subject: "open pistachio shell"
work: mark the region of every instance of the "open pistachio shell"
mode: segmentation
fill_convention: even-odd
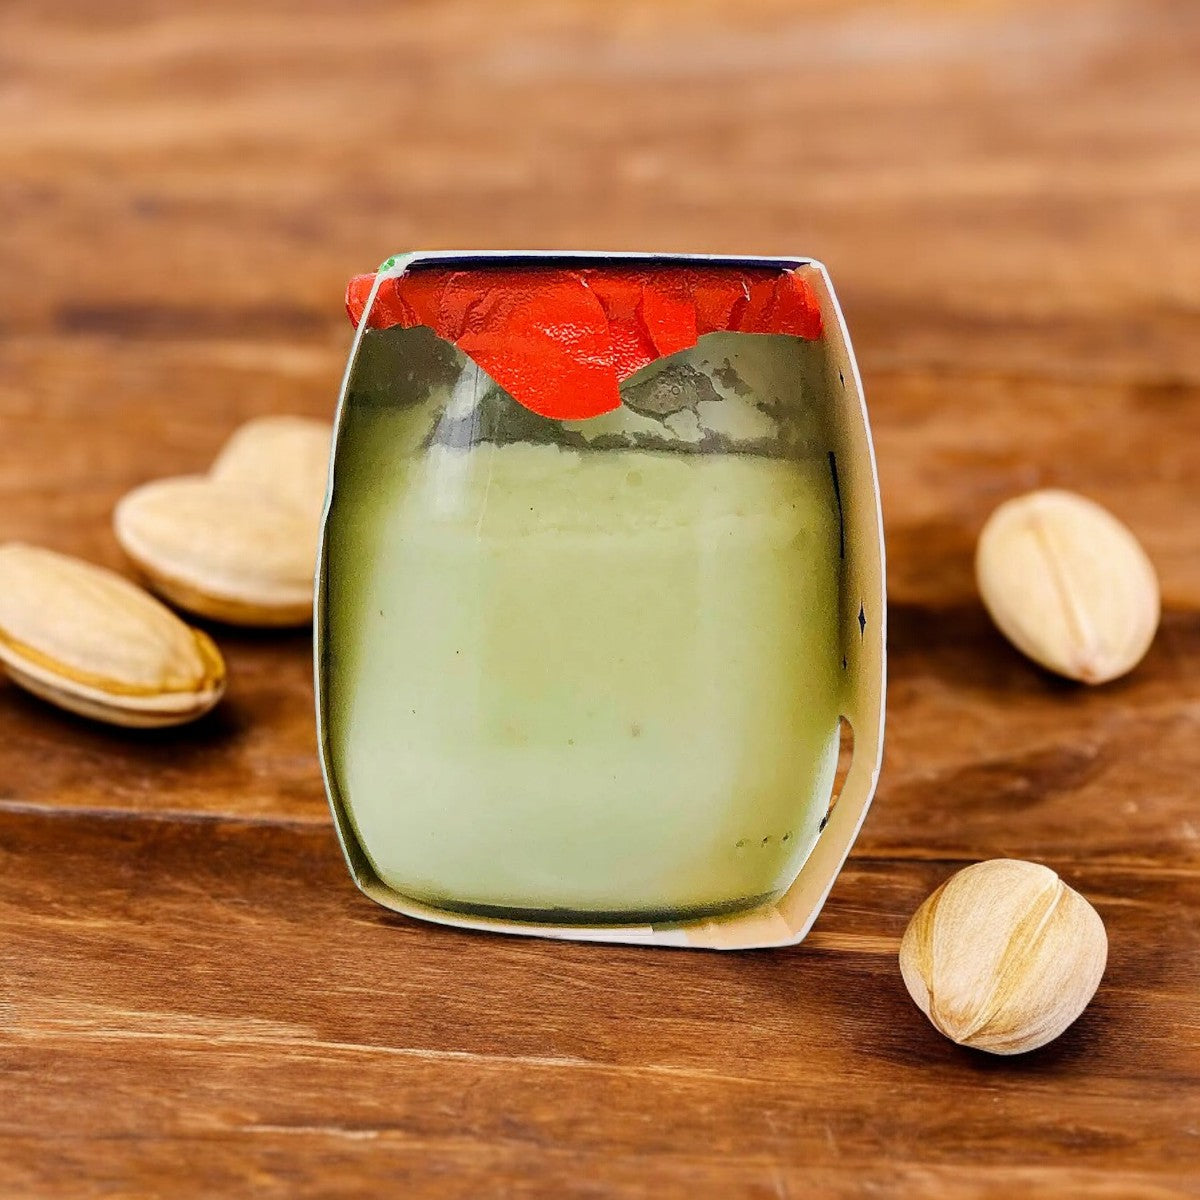
[[[0,663],[16,683],[51,703],[90,718],[124,726],[147,727],[179,724],[199,717],[215,705],[225,690],[225,665],[209,636],[188,626],[139,586],[108,570],[56,552],[19,543],[0,545]]]
[[[314,565],[318,532],[316,522],[297,506],[265,495],[242,484],[197,476],[167,479],[143,485],[122,498],[114,513],[114,529],[121,545],[154,590],[177,606],[210,618],[249,626],[292,626],[311,620]]]
[[[210,470],[210,476],[218,481],[241,485],[267,496],[292,503],[318,522],[324,502],[333,427],[327,422],[304,417],[280,415],[255,419],[240,427],[228,440]]]

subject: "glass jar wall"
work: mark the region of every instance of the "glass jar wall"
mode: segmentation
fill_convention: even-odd
[[[321,697],[330,779],[374,873],[395,892],[440,909],[550,923],[678,922],[754,908],[787,890],[815,843],[828,807],[838,752],[842,651],[839,644],[840,516],[825,414],[814,345],[787,335],[716,333],[637,372],[621,386],[621,408],[585,421],[558,421],[529,412],[456,347],[419,327],[365,330],[339,429],[324,561]]]

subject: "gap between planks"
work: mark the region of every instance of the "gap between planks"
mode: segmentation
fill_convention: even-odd
[[[32,803],[0,798],[0,815],[26,816],[65,820],[95,821],[99,823],[117,823],[224,827],[236,830],[275,829],[298,832],[332,829],[332,822],[325,812],[308,817],[291,817],[173,809],[151,810],[80,805],[76,806]],[[1114,856],[1110,857],[1074,857],[1057,853],[1051,856],[1053,862],[1074,869],[1093,869],[1118,872],[1147,873],[1166,878],[1200,879],[1200,866],[1169,866],[1153,859]],[[921,864],[965,865],[977,860],[970,854],[927,853],[918,848],[893,847],[884,851],[862,852],[852,851],[847,863],[848,868],[858,864],[875,866]]]

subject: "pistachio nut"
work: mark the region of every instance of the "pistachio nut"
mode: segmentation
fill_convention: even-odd
[[[213,619],[248,626],[284,626],[302,624],[311,619],[314,565],[318,532],[316,520],[296,506],[243,485],[197,476],[172,478],[146,484],[125,495],[114,512],[114,528],[120,544],[153,589],[178,607]]]
[[[1106,965],[1107,940],[1103,922],[1092,906],[1047,867],[1019,860],[999,859],[976,864],[953,875],[918,908],[902,938],[900,968],[909,994],[938,1030],[957,1043],[1001,1055],[1019,1054],[1039,1047],[1059,1036],[1084,1010],[1097,989]]]
[[[241,485],[275,499],[289,502],[311,516],[314,521],[319,520],[325,497],[333,427],[328,422],[304,417],[280,415],[259,418],[246,423],[231,435],[208,473],[214,480]]]
[[[56,552],[20,543],[0,544],[0,663],[14,682],[47,701],[84,716],[124,726],[145,727],[178,724],[197,718],[217,704],[225,688],[225,665],[219,652],[207,634],[188,626],[139,586],[107,569]]]
[[[1159,584],[1152,564],[1133,534],[1105,508],[1081,496],[1062,490],[1042,490],[1006,502],[991,515],[979,538],[976,557],[977,584],[984,604],[1002,633],[1022,652],[1051,671],[1090,684],[1103,683],[1128,672],[1143,658],[1153,639],[1160,616]]]

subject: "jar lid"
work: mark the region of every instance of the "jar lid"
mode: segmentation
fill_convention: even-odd
[[[347,286],[347,311],[357,327],[365,315],[369,329],[426,326],[461,349],[517,401],[538,415],[561,420],[584,420],[620,407],[619,385],[650,362],[693,346],[702,335],[722,331],[820,338],[822,331],[821,305],[811,286],[796,270],[780,266],[672,265],[552,266],[442,266],[416,264],[401,273],[381,272],[373,303],[374,274],[355,276]]]

